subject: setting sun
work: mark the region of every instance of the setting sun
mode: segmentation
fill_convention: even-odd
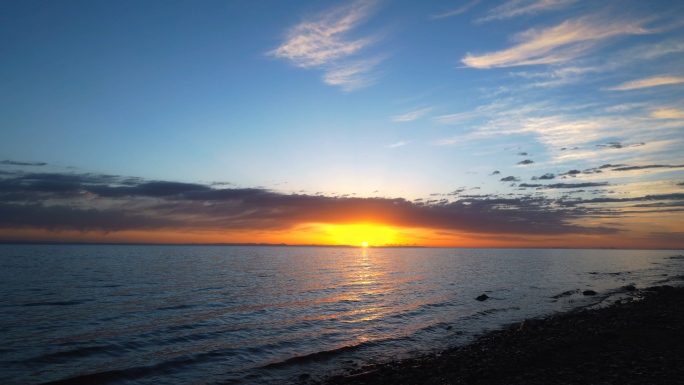
[[[352,245],[361,245],[366,248],[370,245],[386,245],[391,244],[404,243],[404,240],[395,227],[371,224],[330,225],[320,225],[321,238],[318,242],[325,244]]]

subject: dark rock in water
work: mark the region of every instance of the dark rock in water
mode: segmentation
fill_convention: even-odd
[[[481,295],[477,297],[476,296],[476,300],[480,301],[484,301],[488,299],[489,297],[485,294],[483,294]]]
[[[635,291],[636,289],[637,288],[633,285],[627,285],[626,287],[625,285],[625,290],[628,291]]]
[[[299,376],[299,380],[303,380],[302,381],[306,380],[310,378],[310,374],[306,373],[304,373]]]
[[[595,291],[591,290],[585,290],[584,292],[583,290],[583,295],[588,296],[592,296],[598,294]]]
[[[452,328],[452,326],[448,326],[447,325],[446,330],[451,330]]]

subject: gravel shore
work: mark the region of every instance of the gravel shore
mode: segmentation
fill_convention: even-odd
[[[423,357],[350,369],[346,374],[329,378],[322,384],[331,385],[370,384],[684,384],[684,289],[665,285],[630,292],[630,297],[605,308],[581,310],[542,319],[527,320],[504,329],[486,333],[470,344]],[[302,379],[306,383],[318,383],[310,380]]]

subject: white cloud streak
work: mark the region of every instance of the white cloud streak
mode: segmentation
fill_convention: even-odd
[[[526,104],[521,105],[514,100],[505,100],[477,108],[468,115],[486,117],[486,121],[474,127],[471,132],[442,139],[436,142],[437,145],[462,145],[469,142],[483,140],[511,135],[530,135],[555,155],[557,161],[574,160],[587,160],[594,156],[603,156],[610,151],[594,146],[604,142],[615,141],[629,143],[652,142],[669,140],[680,136],[683,121],[678,118],[683,112],[672,107],[663,107],[646,116],[641,108],[633,114],[608,115],[592,114],[588,117],[583,113],[577,116],[571,108],[563,109],[542,103]],[[648,144],[644,147],[633,147],[627,146],[619,152],[654,150]],[[567,151],[557,152],[562,148],[571,149],[577,147],[583,148],[582,151]],[[583,106],[576,106],[577,111],[584,111]],[[663,120],[658,121],[653,119],[659,117]],[[446,115],[443,120],[451,117]]]
[[[582,79],[582,75],[593,72],[599,72],[600,69],[592,67],[563,67],[551,71],[541,72],[517,72],[511,73],[512,76],[535,80],[535,82],[530,84],[530,86],[537,87],[554,87],[574,83],[579,81]]]
[[[369,75],[377,64],[382,61],[379,57],[374,59],[364,60],[342,63],[329,68],[323,77],[325,83],[332,86],[339,86],[345,91],[353,91],[370,85],[375,82],[375,78]]]
[[[577,2],[579,0],[511,0],[490,10],[485,17],[475,20],[478,22],[483,22],[501,19],[505,19],[528,14],[532,14],[540,12],[560,9],[570,4]]]
[[[626,82],[622,84],[615,87],[607,88],[605,90],[623,91],[646,88],[665,85],[677,84],[684,83],[684,78],[680,77],[665,75],[652,77]]]
[[[459,15],[465,12],[480,2],[480,0],[475,0],[459,8],[440,14],[430,16],[430,19],[439,19],[451,17]]]
[[[408,122],[417,120],[421,118],[427,114],[435,108],[431,107],[428,107],[423,109],[415,110],[400,115],[392,116],[391,120],[395,122]]]
[[[663,108],[655,110],[651,113],[651,117],[655,119],[684,119],[684,110],[682,110],[671,108]]]
[[[465,65],[474,68],[488,68],[560,63],[581,56],[594,49],[601,41],[622,35],[647,34],[652,32],[640,26],[646,21],[615,21],[611,22],[597,18],[584,17],[576,20],[568,20],[556,26],[539,30],[531,29],[521,33],[515,37],[519,44],[504,50],[478,55],[469,53],[461,60]]]
[[[657,58],[661,56],[673,53],[677,53],[684,52],[684,41],[669,40],[656,44],[651,44],[634,47],[625,51],[620,59],[621,61],[625,59],[636,59],[647,60]]]
[[[404,146],[410,143],[410,141],[400,141],[386,146],[389,148],[396,148]]]
[[[302,67],[310,67],[328,64],[356,53],[371,43],[370,39],[360,39],[352,40],[346,39],[346,34],[368,17],[371,3],[363,1],[357,1],[348,6],[335,9],[321,15],[314,21],[305,21],[291,29],[286,42],[276,49],[268,53],[274,56],[289,59],[296,65]]]
[[[279,47],[267,53],[272,56],[287,59],[296,66],[303,68],[322,68],[325,72],[323,79],[326,84],[338,86],[347,91],[358,89],[373,83],[367,76],[375,65],[383,60],[379,58],[347,61],[351,57],[357,55],[377,40],[372,38],[349,38],[350,33],[368,18],[376,4],[375,0],[358,0],[346,6],[337,8],[318,15],[312,20],[305,21],[295,26],[288,32],[286,41]]]

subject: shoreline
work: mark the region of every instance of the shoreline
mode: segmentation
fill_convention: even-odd
[[[630,384],[684,384],[684,288],[662,285],[630,292],[628,298],[616,301],[608,307],[579,309],[564,313],[557,313],[541,319],[528,319],[504,328],[484,333],[471,343],[420,357],[357,367],[346,367],[343,374],[334,375],[319,381],[310,379],[306,373],[299,377],[302,384],[348,385],[375,384]]]

